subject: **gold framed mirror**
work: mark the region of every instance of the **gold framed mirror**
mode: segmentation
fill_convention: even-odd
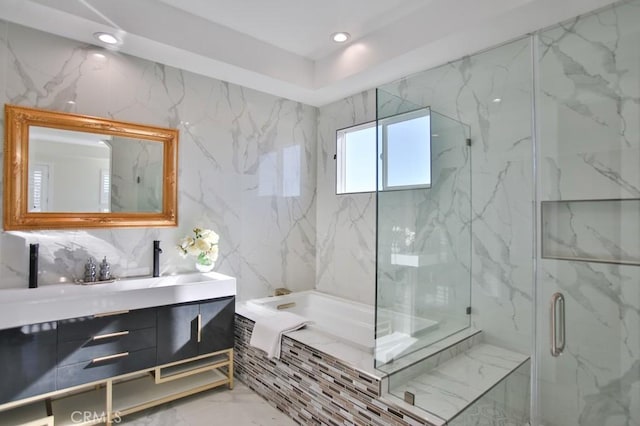
[[[83,115],[9,105],[5,105],[4,191],[3,200],[5,230],[19,230],[133,227],[164,227],[177,226],[177,166],[178,130]]]

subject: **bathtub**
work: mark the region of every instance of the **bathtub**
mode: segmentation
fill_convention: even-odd
[[[344,299],[313,290],[308,291],[296,292],[288,295],[249,300],[247,304],[273,310],[283,310],[297,314],[313,322],[307,327],[333,336],[343,342],[353,345],[366,352],[373,353],[374,345],[374,333],[375,315],[374,306],[364,304]]]

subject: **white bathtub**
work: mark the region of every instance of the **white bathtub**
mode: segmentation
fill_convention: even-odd
[[[279,308],[302,316],[314,322],[308,327],[331,335],[346,343],[354,345],[373,354],[374,342],[374,332],[375,314],[373,306],[347,300],[317,291],[310,291],[296,292],[288,295],[249,300],[247,304],[275,310]]]

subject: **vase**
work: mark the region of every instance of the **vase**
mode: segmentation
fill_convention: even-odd
[[[209,264],[204,264],[197,262],[195,263],[196,269],[200,272],[208,272],[212,271],[215,266],[215,263],[213,262]]]

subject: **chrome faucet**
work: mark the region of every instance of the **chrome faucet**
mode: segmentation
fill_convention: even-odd
[[[158,277],[160,276],[159,269],[159,261],[160,253],[162,253],[162,249],[160,247],[160,241],[158,240],[154,240],[153,243],[153,277]]]

